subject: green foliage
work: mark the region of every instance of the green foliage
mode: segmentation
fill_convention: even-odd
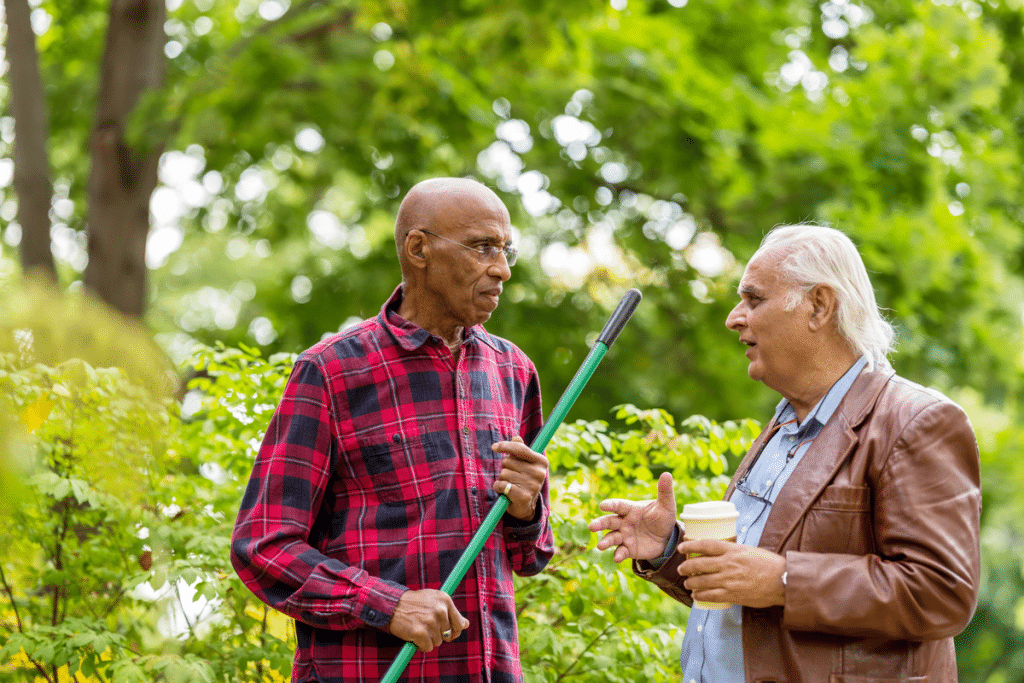
[[[582,355],[582,335],[597,330],[625,287],[641,286],[646,300],[620,344],[632,349],[596,374],[578,409],[590,419],[625,401],[724,419],[769,411],[773,398],[765,388],[733,390],[745,362],[724,322],[740,267],[768,228],[780,222],[826,220],[851,233],[869,263],[882,305],[891,310],[903,342],[896,368],[913,379],[942,387],[975,386],[996,404],[1022,394],[1019,311],[1024,267],[1020,121],[1024,107],[1024,38],[1019,3],[889,2],[764,3],[571,0],[557,3],[310,0],[293,2],[169,1],[166,86],[137,109],[130,136],[137,146],[168,149],[154,218],[161,240],[182,237],[181,247],[153,262],[151,323],[183,360],[190,341],[258,344],[265,352],[300,350],[351,319],[372,316],[400,277],[389,234],[400,197],[416,181],[435,174],[474,175],[494,186],[511,209],[524,254],[489,328],[518,342],[541,368],[545,396],[567,385]],[[62,276],[75,281],[83,262],[75,246],[85,224],[89,160],[85,155],[98,93],[95,66],[102,51],[107,2],[39,0],[35,10],[43,80],[47,87]],[[551,264],[567,249],[590,264],[577,276]],[[15,230],[9,226],[0,260],[10,259]],[[0,226],[9,225],[13,202],[0,212]],[[0,139],[0,156],[11,156],[10,137]],[[12,189],[0,187],[1,205],[14,199]]]
[[[55,365],[77,359],[95,367],[119,367],[125,372],[132,384],[156,397],[170,397],[178,388],[177,371],[163,349],[155,343],[150,331],[134,320],[120,315],[92,297],[81,293],[64,294],[47,281],[30,275],[23,279],[14,277],[9,283],[0,278],[0,352],[14,354],[21,363],[40,363]],[[69,363],[64,370],[66,377],[54,379],[79,384],[93,378],[86,377],[84,367],[76,363]]]
[[[118,368],[97,368],[77,358],[50,367],[11,353],[0,355],[0,396],[4,411],[30,432],[18,441],[34,454],[26,494],[9,512],[0,533],[0,655],[0,681],[58,680],[61,671],[108,681],[285,681],[295,643],[290,621],[259,603],[234,575],[226,553],[231,527],[253,458],[295,358],[287,353],[264,360],[255,348],[197,347],[186,368],[192,374],[182,405],[146,391]],[[558,551],[547,569],[536,577],[516,579],[522,658],[528,681],[578,680],[595,682],[676,679],[676,657],[688,610],[631,573],[630,564],[615,565],[609,552],[598,552],[586,522],[602,514],[596,506],[604,498],[654,499],[658,475],[672,472],[677,503],[721,498],[730,473],[760,428],[750,420],[721,423],[696,415],[677,425],[668,410],[617,406],[613,422],[579,420],[561,425],[547,451],[552,468],[552,518]],[[1021,554],[1016,522],[1021,512],[1015,489],[1024,434],[1000,412],[985,408],[980,394],[967,392],[955,396],[974,417],[984,460],[984,586],[976,618],[957,642],[963,680],[1013,680],[1021,665],[1015,642],[1021,639]]]
[[[984,454],[987,581],[977,619],[961,640],[962,680],[1024,680],[1024,630],[1017,598],[1021,590],[1019,459],[1015,457],[1024,387],[1020,303],[1024,298],[1024,161],[1024,16],[1020,2],[898,0],[884,3],[598,0],[461,2],[316,0],[287,2],[169,1],[166,87],[139,107],[129,135],[138,147],[166,146],[162,193],[152,212],[162,236],[181,236],[181,247],[153,263],[149,324],[177,361],[191,358],[192,342],[258,345],[263,354],[303,349],[351,319],[372,316],[400,278],[390,233],[399,199],[414,182],[434,174],[474,175],[495,187],[511,211],[523,254],[488,329],[515,341],[537,362],[546,398],[565,387],[624,288],[640,286],[645,300],[575,408],[588,421],[625,402],[720,419],[768,415],[776,395],[744,378],[742,348],[723,326],[743,263],[772,224],[805,220],[830,221],[854,237],[901,338],[894,364],[902,375],[951,393],[976,391],[971,418],[997,413],[1010,425],[991,429]],[[81,278],[90,161],[86,152],[99,94],[97,75],[109,3],[98,0],[41,0],[32,3],[49,112],[57,261],[64,286]],[[18,353],[14,330],[35,328],[36,361],[54,369],[75,356],[95,367],[124,366],[130,378],[151,389],[167,380],[166,363],[145,338],[119,347],[116,335],[84,336],[92,308],[67,318],[52,299],[20,296],[0,303],[0,351]],[[211,406],[187,412],[188,446],[166,447],[180,467],[168,480],[220,509],[222,527],[209,537],[223,541],[231,486],[213,491],[196,470],[218,460],[223,476],[238,477],[260,419],[245,425]],[[0,414],[0,514],[18,508],[17,486],[38,445],[25,428],[23,411]],[[0,189],[0,286],[15,280],[16,194],[9,184]],[[557,267],[575,258],[591,265],[579,275]],[[13,137],[0,134],[0,158],[13,157]],[[570,142],[558,126],[568,123],[584,134]],[[169,169],[184,162],[195,168],[176,179]],[[259,13],[275,6],[287,12],[267,21]],[[0,104],[11,96],[0,82]]]
[[[155,397],[134,383],[119,368],[96,368],[77,358],[53,366],[24,362],[23,354],[4,353],[0,355],[0,398],[4,410],[19,416],[32,431],[36,463],[28,484],[29,493],[11,511],[0,531],[0,546],[5,550],[0,569],[0,632],[4,633],[0,660],[20,662],[23,671],[36,671],[55,683],[61,666],[90,675],[113,676],[113,680],[132,680],[115,676],[115,662],[134,657],[141,643],[153,637],[148,627],[155,605],[139,597],[136,588],[148,578],[145,570],[153,554],[164,549],[151,546],[141,531],[161,529],[164,503],[151,497],[165,473],[169,443],[175,438],[171,404],[167,398]],[[14,680],[0,669],[0,680]]]
[[[219,347],[197,349],[190,362],[194,375],[184,402],[181,447],[190,459],[192,469],[203,476],[189,478],[192,521],[179,530],[177,542],[187,556],[196,558],[184,568],[197,593],[218,602],[217,611],[186,644],[185,650],[214,661],[217,681],[226,676],[233,681],[264,680],[274,671],[287,678],[294,649],[291,621],[260,603],[241,582],[229,564],[228,551],[232,527],[253,462],[273,410],[280,399],[295,356],[283,353],[264,360],[256,349]]]
[[[615,565],[611,551],[599,552],[595,547],[597,536],[588,530],[587,522],[603,514],[597,504],[606,498],[655,499],[659,473],[669,471],[674,477],[677,507],[696,500],[721,499],[727,484],[726,468],[734,467],[760,429],[750,420],[720,424],[695,415],[676,428],[672,416],[662,409],[641,410],[629,404],[616,407],[616,418],[626,426],[614,429],[605,421],[580,421],[560,426],[546,452],[552,467],[552,522],[558,550],[548,567],[539,576],[516,579],[522,663],[528,683],[570,680],[596,683],[676,680],[679,674],[678,651],[689,610],[632,573],[630,561]]]
[[[123,421],[132,409],[132,400],[143,392],[154,398],[169,397],[177,386],[177,374],[166,354],[137,322],[125,319],[89,297],[78,295],[63,296],[47,282],[33,278],[13,278],[8,282],[0,278],[0,353],[10,354],[11,362],[25,367],[40,364],[54,368],[34,396],[22,397],[28,402],[18,410],[0,410],[0,484],[10,495],[0,499],[0,516],[10,511],[24,490],[22,482],[28,477],[32,447],[27,441],[26,431],[31,432],[45,420],[55,403],[64,404],[73,398],[73,403],[90,406],[94,417],[100,414],[97,405],[120,394],[112,386],[115,380],[91,367],[120,367],[131,378],[132,394],[126,394],[107,407],[116,420]],[[139,454],[140,440],[155,438],[152,430],[104,434],[101,419],[94,431],[77,433],[80,452],[103,444],[122,449],[126,455]],[[0,375],[0,383],[12,391],[31,381],[19,374]],[[116,463],[104,458],[109,474],[115,474],[124,463]],[[104,467],[98,459],[94,465]]]
[[[26,363],[16,354],[0,354],[0,390],[5,410],[17,415],[31,428],[36,467],[26,495],[0,531],[4,554],[0,568],[0,659],[12,664],[0,670],[0,680],[33,680],[37,673],[56,683],[61,671],[112,681],[251,681],[284,680],[277,672],[288,670],[293,650],[286,618],[274,615],[245,589],[230,567],[227,552],[233,520],[253,456],[292,362],[288,357],[266,361],[243,349],[199,350],[191,366],[202,374],[184,403],[191,408],[183,421],[176,403],[145,391],[120,368],[96,368],[76,358],[54,367]]]
[[[980,391],[962,391],[954,397],[970,414],[978,437],[981,454],[982,492],[982,589],[974,619],[956,641],[960,680],[992,683],[1024,680],[1024,537],[1021,532],[1020,518],[1024,513],[1024,500],[1020,495],[1020,483],[1024,474],[1024,463],[1020,456],[1024,443],[1024,429],[1005,413],[985,406]]]
[[[182,331],[205,342],[257,343],[267,351],[302,349],[352,318],[371,317],[400,278],[390,233],[399,199],[415,181],[436,174],[473,175],[493,185],[510,207],[524,254],[488,328],[519,343],[540,366],[545,396],[567,385],[585,350],[585,334],[598,330],[626,286],[640,286],[646,299],[612,357],[578,402],[580,414],[595,419],[610,405],[628,401],[724,419],[768,412],[774,399],[761,385],[740,388],[744,359],[725,321],[741,266],[769,227],[781,222],[828,221],[849,232],[862,248],[883,306],[890,310],[902,337],[896,368],[915,380],[945,388],[975,385],[996,403],[1022,392],[1018,301],[1022,292],[1021,136],[1017,133],[1024,58],[1019,7],[906,0],[890,4],[688,2],[682,8],[661,0],[615,4],[585,0],[555,3],[308,2],[272,22],[261,22],[252,5],[211,1],[205,9],[186,2],[172,12],[172,34],[185,50],[172,60],[167,92],[139,120],[174,119],[171,145],[216,178],[209,198],[185,211],[183,245],[155,273],[154,324],[165,333]],[[579,276],[555,266],[563,249],[590,262]],[[258,176],[264,192],[235,191]],[[322,146],[301,143],[306,132],[322,140]],[[583,136],[571,142],[565,125]]]
[[[25,363],[12,353],[0,355],[0,389],[7,411],[21,416],[31,431],[36,464],[24,502],[13,510],[0,535],[5,554],[0,565],[0,657],[12,664],[0,669],[0,681],[33,680],[38,674],[55,683],[61,673],[112,681],[258,681],[286,679],[295,642],[290,621],[259,603],[232,572],[226,551],[237,507],[270,415],[279,400],[295,356],[283,354],[264,360],[254,348],[198,347],[185,368],[192,374],[180,408],[167,398],[152,396],[118,368],[97,368],[77,358],[54,367]],[[658,473],[670,470],[676,479],[678,503],[721,496],[728,478],[724,474],[758,432],[754,422],[717,424],[703,417],[688,418],[678,430],[668,412],[624,405],[615,410],[622,429],[603,421],[563,423],[548,449],[553,469],[553,522],[559,546],[554,562],[539,576],[517,581],[524,665],[531,681],[553,680],[562,675],[579,680],[670,680],[686,611],[596,550],[586,522],[599,514],[596,502],[608,496],[651,497]],[[185,625],[172,628],[170,615]]]

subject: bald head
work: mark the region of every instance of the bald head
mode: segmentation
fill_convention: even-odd
[[[504,216],[508,222],[508,211],[497,195],[480,182],[465,178],[435,178],[422,181],[411,188],[401,203],[395,225],[395,243],[404,274],[406,270],[406,257],[403,253],[403,246],[409,232],[414,229],[429,230],[448,237],[452,228],[457,226],[462,218],[480,213],[496,213]]]

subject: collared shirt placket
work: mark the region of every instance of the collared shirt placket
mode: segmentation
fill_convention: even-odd
[[[473,353],[472,344],[477,343],[468,339],[463,343],[455,363],[455,399],[460,438],[460,451],[459,456],[464,479],[463,488],[468,494],[470,518],[467,522],[469,530],[473,532],[480,527],[487,512],[485,503],[487,499],[486,485],[478,465],[478,459],[474,457],[477,444],[476,414],[472,392],[472,381],[469,371],[470,359]],[[492,637],[490,620],[486,618],[488,611],[488,601],[491,591],[485,549],[478,557],[473,566],[477,573],[479,609],[482,616],[481,625],[484,669],[482,673],[485,680],[489,680],[494,653],[491,644]]]

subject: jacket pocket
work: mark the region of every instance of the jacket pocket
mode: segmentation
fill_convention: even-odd
[[[871,491],[865,486],[832,485],[827,487],[806,513],[801,534],[800,550],[821,553],[867,554],[874,550],[871,510]]]
[[[928,683],[928,676],[920,676],[897,678],[879,678],[856,675],[836,674],[832,674],[829,679],[829,683]]]

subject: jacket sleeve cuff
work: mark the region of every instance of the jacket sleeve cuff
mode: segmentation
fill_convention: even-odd
[[[649,562],[645,560],[633,560],[633,570],[635,574],[651,582],[671,597],[687,605],[692,605],[692,598],[689,591],[683,586],[684,577],[680,576],[677,570],[679,565],[687,558],[673,549],[672,553],[657,569]],[[677,522],[677,537],[682,538],[682,526]]]

